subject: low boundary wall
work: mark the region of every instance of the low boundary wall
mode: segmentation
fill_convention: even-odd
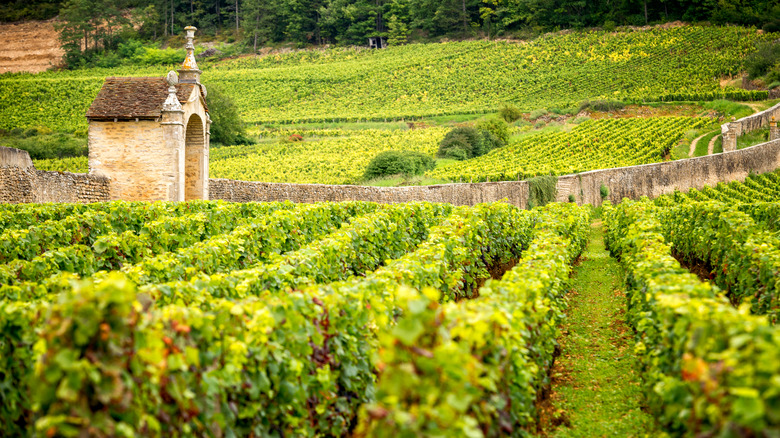
[[[109,200],[110,186],[110,180],[105,177],[83,174],[77,174],[66,172],[54,172],[37,170],[32,166],[25,168],[13,166],[2,166],[0,170],[0,202],[11,203],[46,203],[50,202],[89,203]]]
[[[736,150],[738,137],[747,132],[753,131],[769,125],[771,118],[780,119],[780,102],[774,106],[760,112],[747,116],[735,121],[726,123],[721,126],[722,143],[724,152]]]
[[[24,168],[24,169],[33,167],[33,163],[27,151],[8,147],[0,147],[0,167],[15,167]]]
[[[743,181],[748,174],[772,171],[780,167],[780,138],[749,148],[702,157],[644,165],[591,171],[578,174],[559,176],[557,186],[557,201],[568,202],[571,194],[578,204],[601,205],[601,185],[606,186],[609,192],[608,199],[615,204],[624,198],[636,199],[642,196],[656,197],[677,190],[684,191],[724,182]],[[456,205],[466,205],[503,200],[522,208],[527,208],[529,189],[528,181],[516,181],[481,183],[461,183],[425,186],[395,187],[375,187],[344,185],[298,184],[251,182],[212,178],[209,183],[211,199],[220,199],[233,202],[263,202],[288,200],[303,203],[307,202],[360,200],[384,203],[397,203],[413,201],[446,202]],[[40,171],[13,152],[13,159],[19,161],[23,166],[0,165],[0,202],[20,203],[69,202],[87,203],[110,200],[110,179],[94,175]]]
[[[697,189],[720,182],[743,181],[748,174],[772,171],[780,167],[780,139],[765,143],[736,151],[701,157],[644,165],[598,170],[575,174],[560,176],[557,185],[557,201],[568,202],[571,194],[578,204],[602,205],[601,184],[605,185],[609,191],[608,199],[615,204],[624,198],[637,199],[642,196],[655,197],[678,190],[683,191],[693,188]],[[264,202],[289,200],[295,202],[337,201],[358,200],[386,203],[396,203],[412,201],[447,202],[457,205],[471,205],[505,199],[510,203],[522,208],[527,208],[529,190],[528,181],[479,183],[460,183],[426,186],[396,187],[376,187],[341,185],[297,184],[250,182],[224,179],[210,179],[210,198],[238,202]]]
[[[393,187],[377,187],[345,185],[299,184],[252,182],[223,179],[210,179],[209,184],[210,199],[220,199],[236,202],[264,202],[289,200],[295,202],[340,201],[358,200],[385,203],[399,203],[413,201],[446,202],[456,205],[471,205],[505,199],[515,205],[525,205],[528,198],[528,185],[527,181],[511,182],[468,183],[421,186]]]

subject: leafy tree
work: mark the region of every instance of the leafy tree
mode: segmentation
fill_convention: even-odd
[[[246,132],[245,125],[240,116],[237,108],[233,100],[216,85],[207,85],[208,92],[206,100],[212,122],[210,130],[211,134],[210,141],[216,144],[223,145],[229,145],[248,144],[252,141],[246,137]]]

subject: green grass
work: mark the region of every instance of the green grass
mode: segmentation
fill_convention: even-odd
[[[723,152],[722,143],[722,136],[717,138],[713,146],[713,154],[721,153]]]
[[[597,221],[592,229],[589,244],[574,272],[568,317],[563,329],[561,343],[562,351],[553,371],[552,401],[558,412],[566,417],[570,425],[560,427],[546,434],[557,437],[635,437],[653,435],[658,432],[654,418],[642,410],[644,398],[640,386],[639,366],[633,353],[633,333],[625,321],[626,298],[623,289],[624,273],[617,261],[610,257],[604,246],[602,225]]]
[[[750,106],[735,102],[724,100],[716,100],[704,103],[703,107],[717,112],[724,117],[733,117],[737,119],[753,114],[754,112]]]
[[[762,143],[769,141],[769,127],[745,133],[737,138],[737,149],[741,149],[756,145]]]
[[[672,160],[684,159],[689,157],[688,154],[689,152],[690,142],[681,142],[671,150],[670,155]]]
[[[697,144],[694,152],[694,156],[697,157],[704,156],[708,154],[708,147],[709,143],[713,137],[721,133],[720,129],[712,131],[702,138],[701,138]]]

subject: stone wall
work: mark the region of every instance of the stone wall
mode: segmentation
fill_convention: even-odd
[[[726,123],[721,126],[722,143],[724,152],[728,152],[736,150],[737,138],[747,132],[759,129],[768,125],[773,116],[780,121],[780,102],[774,106],[770,108],[752,115],[744,117],[736,121]]]
[[[83,174],[77,174],[65,172],[53,172],[36,170],[33,166],[27,168],[6,166],[0,168],[0,202],[15,203],[42,203],[53,202],[86,203],[105,201],[109,200],[110,186],[110,180],[105,177]]]
[[[691,188],[699,189],[722,182],[743,181],[748,174],[770,172],[780,167],[780,140],[775,140],[763,144],[735,151],[681,160],[629,167],[599,170],[559,177],[557,200],[563,202],[568,201],[569,195],[573,195],[579,204],[601,205],[600,187],[603,183],[609,190],[608,199],[613,203],[619,202],[624,198],[637,199],[644,195],[653,198],[678,190],[685,191]]]
[[[471,205],[505,199],[514,205],[525,206],[528,198],[528,183],[524,181],[516,182],[471,183],[400,187],[375,187],[344,185],[298,184],[252,182],[221,179],[210,179],[209,186],[211,199],[221,199],[234,202],[264,202],[288,200],[296,202],[338,201],[359,200],[386,203],[396,203],[412,201],[447,202],[456,205]]]
[[[600,191],[602,183],[609,189],[609,201],[616,203],[625,198],[637,199],[642,196],[656,197],[676,190],[685,191],[691,188],[700,188],[720,182],[741,181],[751,172],[758,173],[772,171],[780,167],[780,139],[737,151],[695,158],[637,166],[598,170],[559,177],[557,188],[557,201],[567,202],[572,194],[578,204],[602,205]],[[256,201],[261,202],[290,200],[296,202],[361,200],[388,203],[415,201],[448,202],[457,205],[473,205],[478,203],[504,200],[521,208],[527,208],[528,185],[526,181],[511,182],[469,183],[406,187],[373,187],[341,185],[295,184],[248,182],[213,178],[210,182],[210,198],[238,202]]]
[[[8,147],[0,147],[0,167],[12,167],[29,168],[34,166],[27,151]]]
[[[35,169],[27,151],[17,149],[0,147],[0,203],[42,203],[53,202],[86,203],[105,201],[109,200],[110,188],[111,183],[109,178],[94,175],[59,172],[42,171]]]

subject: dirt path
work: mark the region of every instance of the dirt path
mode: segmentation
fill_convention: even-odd
[[[744,105],[748,106],[752,109],[753,109],[754,114],[759,112],[762,111],[762,110],[758,104],[754,103],[744,102]]]
[[[689,157],[694,157],[695,153],[695,149],[699,141],[700,140],[708,134],[706,133],[705,133],[700,136],[694,139],[691,143],[689,150]]]
[[[604,437],[609,436],[638,437],[657,432],[654,418],[642,410],[643,397],[637,363],[633,351],[633,335],[625,320],[626,297],[623,291],[623,272],[617,261],[610,257],[604,246],[602,222],[593,223],[590,242],[574,272],[568,317],[560,340],[562,351],[553,369],[551,400],[563,425],[552,431],[546,430],[544,435],[558,437]]]

